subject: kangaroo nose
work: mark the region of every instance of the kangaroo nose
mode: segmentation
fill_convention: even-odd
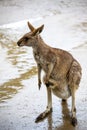
[[[20,46],[20,42],[18,40],[17,45]]]

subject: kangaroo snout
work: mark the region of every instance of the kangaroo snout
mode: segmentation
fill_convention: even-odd
[[[17,45],[20,46],[20,42],[18,40]]]

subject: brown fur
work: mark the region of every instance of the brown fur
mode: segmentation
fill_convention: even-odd
[[[26,34],[17,42],[18,46],[29,46],[33,48],[33,54],[37,64],[38,68],[38,84],[40,89],[41,83],[41,71],[42,69],[45,73],[45,75],[43,79],[44,85],[45,83],[47,87],[50,86],[47,89],[48,95],[48,106],[45,112],[45,113],[45,116],[41,116],[42,115],[44,115],[44,114],[42,114],[39,116],[41,117],[42,118],[46,116],[47,113],[51,110],[52,106],[51,95],[51,91],[57,96],[63,99],[67,99],[68,97],[72,96],[72,122],[75,122],[74,124],[76,123],[75,121],[76,117],[75,113],[77,113],[74,111],[75,105],[75,92],[79,85],[81,77],[81,68],[80,64],[76,61],[70,53],[64,50],[59,49],[50,47],[46,44],[45,43],[40,36],[39,33],[41,33],[43,29],[44,25],[36,29],[28,22],[28,27],[30,28],[31,32]]]

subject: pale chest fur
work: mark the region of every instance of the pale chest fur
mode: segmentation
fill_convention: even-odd
[[[39,64],[46,74],[48,71],[48,65],[50,64],[54,64],[56,62],[56,58],[54,54],[52,52],[49,56],[49,51],[47,50],[46,52],[46,50],[43,52],[38,51],[40,52],[37,51],[35,52],[36,51],[33,52],[35,60],[37,63],[38,64]]]
[[[41,54],[37,52],[32,53],[34,54],[34,56],[36,63],[40,65],[45,72],[47,72],[48,68],[49,61],[47,61],[47,60],[43,55],[39,55]]]

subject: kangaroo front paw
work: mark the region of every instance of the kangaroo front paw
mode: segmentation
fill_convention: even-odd
[[[66,99],[62,99],[62,102],[66,102],[67,100]]]
[[[51,85],[49,83],[45,83],[46,87],[49,87]]]
[[[38,86],[40,91],[41,85],[41,81],[38,81]]]
[[[76,126],[77,124],[77,120],[74,116],[72,119],[72,122],[71,122],[73,126]]]

